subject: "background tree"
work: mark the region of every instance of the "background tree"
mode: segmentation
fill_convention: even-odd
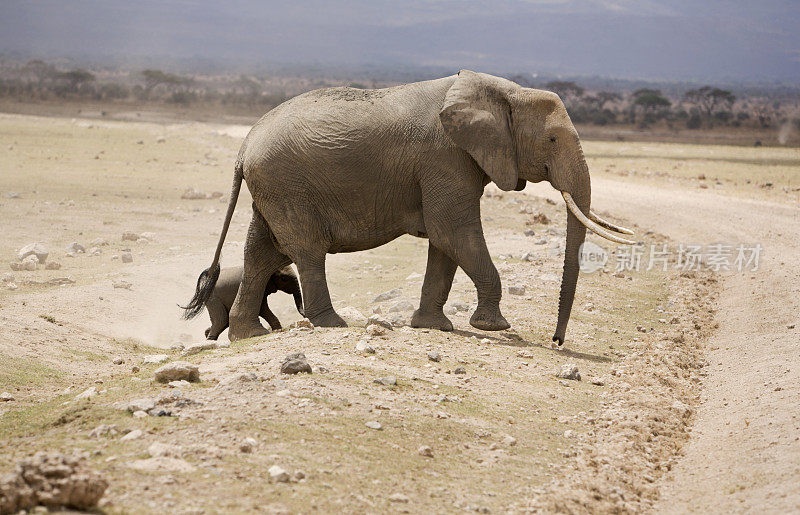
[[[147,96],[158,86],[163,84],[169,86],[175,86],[185,84],[186,80],[180,76],[154,69],[145,69],[141,73],[145,80],[144,94]]]
[[[559,95],[559,96],[568,108],[577,105],[584,93],[584,88],[571,81],[551,81],[546,83],[544,89],[551,91]]]
[[[730,91],[709,86],[705,86],[700,88],[687,91],[684,96],[685,101],[696,106],[705,114],[707,118],[711,118],[715,111],[719,109],[730,111],[736,98]]]
[[[645,126],[650,123],[664,117],[672,103],[657,89],[643,88],[632,92],[632,98],[633,118],[636,118],[635,113],[638,108],[643,112],[643,116],[639,122],[641,126]]]

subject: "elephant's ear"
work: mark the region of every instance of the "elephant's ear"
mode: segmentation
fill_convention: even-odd
[[[508,87],[499,79],[482,75],[466,70],[462,70],[446,94],[444,103],[439,115],[442,124],[447,134],[457,146],[468,152],[499,188],[505,191],[513,190],[518,184],[518,171],[515,145],[511,132],[511,109],[503,90]]]

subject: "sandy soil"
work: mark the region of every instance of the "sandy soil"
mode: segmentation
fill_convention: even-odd
[[[693,182],[645,176],[632,180],[606,170],[608,149],[627,152],[611,143],[587,150],[594,173],[593,205],[612,218],[634,225],[643,243],[762,243],[761,269],[753,273],[681,273],[675,270],[584,274],[564,351],[548,345],[555,317],[564,223],[563,204],[549,188],[538,184],[519,194],[489,191],[483,202],[484,232],[505,285],[525,285],[524,296],[504,295],[502,306],[514,329],[486,334],[467,325],[471,309],[452,315],[457,330],[450,334],[405,327],[410,310],[388,311],[402,299],[416,304],[425,261],[425,241],[408,237],[368,252],[330,256],[328,269],[335,307],[353,306],[368,316],[377,307],[399,323],[393,332],[370,338],[362,328],[304,331],[288,330],[184,358],[170,345],[200,340],[207,321],[179,322],[177,305],[191,294],[196,276],[210,260],[225,205],[217,199],[182,200],[185,188],[227,192],[242,126],[105,122],[3,115],[0,119],[0,143],[8,152],[0,176],[0,209],[5,233],[0,262],[12,262],[19,246],[44,241],[61,271],[12,272],[19,289],[0,288],[0,359],[0,391],[10,391],[16,400],[0,404],[0,472],[37,449],[80,450],[112,483],[102,506],[112,512],[349,511],[673,511],[792,511],[800,502],[791,486],[798,479],[798,384],[796,317],[798,215],[791,192],[774,195],[758,190],[759,200],[744,199],[741,191],[723,184],[706,191]],[[141,364],[144,356],[158,352],[199,364],[202,383],[176,390],[151,382],[155,365]],[[242,196],[224,254],[225,264],[238,264],[249,208],[247,196]],[[141,397],[159,399],[172,416],[137,419],[116,407]],[[277,371],[285,354],[302,349],[315,369],[312,375],[284,376]],[[87,243],[98,237],[109,241],[99,256],[65,257],[63,248],[72,241]],[[474,287],[460,271],[450,300],[474,305]],[[792,182],[797,179],[756,151],[749,165]],[[288,295],[275,295],[276,314],[286,325],[299,318]],[[584,379],[580,382],[555,379],[553,371],[564,364],[577,364]],[[306,476],[277,484],[266,470],[276,464]],[[123,231],[155,233],[145,241],[121,241]],[[401,297],[378,304],[370,299],[395,287]],[[682,166],[709,173],[708,164],[674,158]],[[126,265],[114,257],[128,248],[135,259]],[[374,378],[395,376],[396,386],[375,385]],[[376,349],[373,355],[355,350],[361,340]],[[116,427],[100,437],[90,435],[102,424]],[[64,276],[76,281],[60,287],[49,282]],[[121,435],[140,429],[139,439],[120,440]],[[417,454],[423,445],[432,447],[433,458]],[[428,351],[440,352],[442,362],[428,361]],[[241,450],[248,437],[256,441],[248,453]],[[93,387],[97,393],[82,400],[77,395]],[[372,420],[382,423],[379,432],[364,425]],[[120,281],[130,282],[130,289],[113,287]]]

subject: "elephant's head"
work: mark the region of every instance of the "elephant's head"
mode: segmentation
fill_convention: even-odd
[[[616,243],[634,244],[614,233],[633,234],[630,230],[606,222],[591,211],[591,182],[588,168],[577,133],[561,100],[555,93],[522,87],[510,81],[489,75],[461,70],[447,93],[439,116],[445,131],[455,144],[467,152],[498,187],[505,191],[523,189],[526,181],[537,182],[545,180],[562,193],[568,209],[566,244],[557,326],[553,340],[562,345],[573,302],[579,269],[579,254],[587,229]]]
[[[300,284],[298,279],[292,268],[287,266],[274,273],[271,279],[276,289],[284,292],[293,295],[296,307],[299,313],[303,316],[305,316],[304,311]]]

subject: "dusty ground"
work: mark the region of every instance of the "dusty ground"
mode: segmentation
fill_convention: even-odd
[[[471,309],[454,314],[455,333],[418,330],[401,325],[411,311],[388,312],[401,299],[417,303],[425,261],[425,241],[407,237],[368,252],[329,256],[329,277],[336,307],[353,306],[368,316],[377,307],[401,324],[386,335],[369,339],[362,328],[280,332],[185,358],[170,348],[176,341],[200,341],[207,319],[181,323],[176,305],[190,297],[196,276],[209,263],[221,223],[236,150],[247,128],[197,123],[174,125],[0,115],[0,211],[4,236],[0,261],[6,269],[22,245],[41,240],[62,269],[13,272],[16,291],[0,286],[0,388],[15,398],[0,404],[0,473],[34,450],[82,451],[111,484],[102,505],[109,512],[345,511],[349,512],[587,510],[621,511],[711,509],[791,511],[800,505],[792,484],[798,479],[798,383],[796,317],[797,267],[797,150],[588,142],[585,149],[594,173],[593,204],[601,212],[635,227],[643,243],[761,243],[765,248],[760,270],[748,274],[643,270],[613,275],[614,255],[605,273],[583,274],[564,351],[550,348],[558,292],[564,219],[562,203],[544,186],[483,198],[486,237],[505,285],[524,284],[524,296],[504,294],[502,307],[514,330],[483,334],[467,324]],[[175,390],[152,382],[154,365],[142,365],[143,356],[160,352],[199,364],[202,382]],[[239,264],[250,202],[243,194],[223,256],[224,264]],[[136,418],[117,407],[142,397],[160,399],[171,416]],[[286,353],[303,350],[314,368],[312,375],[282,376],[278,367]],[[75,240],[89,248],[96,237],[106,239],[99,256],[65,257],[66,246]],[[271,303],[285,326],[299,318],[288,296],[278,294]],[[460,271],[450,300],[474,304],[474,287]],[[284,484],[272,481],[266,469],[275,464],[306,476]],[[189,187],[224,192],[223,199],[183,200],[181,193]],[[555,379],[552,371],[566,362],[579,366],[581,382]],[[400,287],[400,298],[372,304],[376,294]],[[121,241],[124,231],[153,234],[141,241]],[[376,354],[356,352],[357,342],[367,339]],[[395,375],[397,386],[374,384],[373,379]],[[100,425],[117,426],[104,436],[89,436]],[[136,428],[144,432],[139,439],[119,440]],[[256,440],[249,453],[239,449],[248,437]],[[433,457],[418,455],[419,446],[431,446]],[[442,362],[428,361],[427,351],[440,352]],[[75,399],[90,387],[98,391],[88,399]],[[129,249],[134,263],[114,258]],[[380,421],[381,431],[364,426]],[[126,280],[131,289],[113,287]]]

